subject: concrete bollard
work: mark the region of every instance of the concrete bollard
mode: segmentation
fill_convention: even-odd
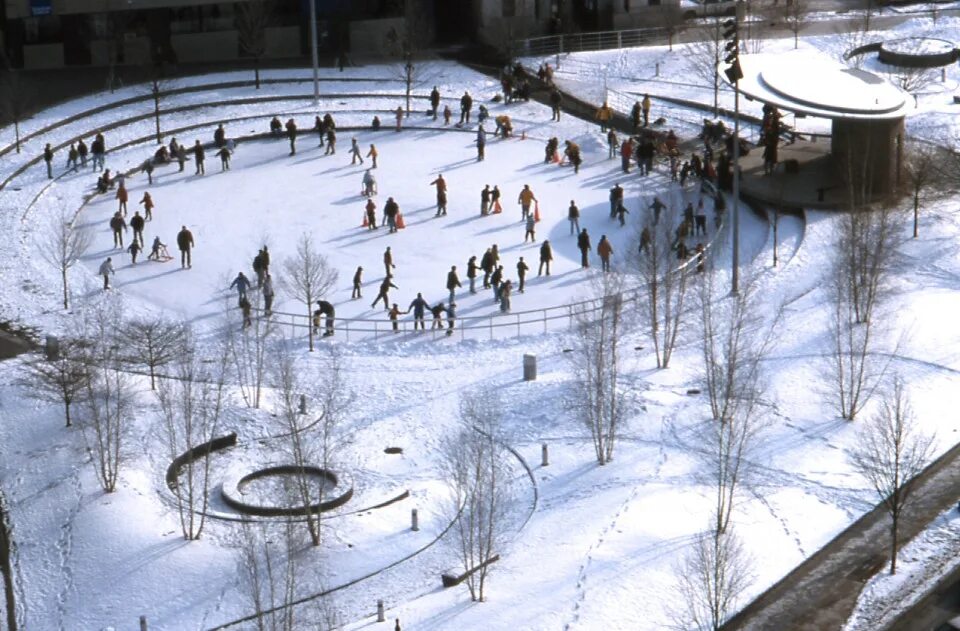
[[[299,401],[299,413],[305,415],[307,412],[307,400],[305,395],[301,394]]]
[[[537,377],[537,367],[536,356],[532,354],[523,354],[523,381],[534,381]]]
[[[946,70],[947,69],[943,68],[941,70],[941,82],[945,83],[946,81]]]
[[[385,614],[384,603],[382,599],[377,601],[377,622],[385,622]]]
[[[656,62],[655,67],[655,76],[658,77],[660,76],[660,66],[659,62]]]
[[[542,443],[541,449],[542,461],[541,466],[545,467],[550,465],[549,464],[548,447],[547,443]]]
[[[141,615],[139,619],[140,627],[140,631],[148,631],[148,628],[147,619],[145,615]]]
[[[418,514],[418,509],[411,509],[411,531],[419,531]]]

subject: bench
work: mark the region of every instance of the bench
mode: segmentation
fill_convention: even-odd
[[[445,572],[441,575],[442,584],[445,589],[459,584],[481,569],[499,560],[499,554],[494,556],[479,564],[477,566],[462,574],[457,574],[452,570]]]

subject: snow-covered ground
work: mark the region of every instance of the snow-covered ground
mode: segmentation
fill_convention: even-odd
[[[355,485],[356,497],[326,523],[329,534],[321,554],[305,550],[300,595],[343,584],[395,563],[391,568],[336,593],[334,602],[348,628],[367,628],[378,598],[409,629],[662,629],[670,623],[675,567],[709,518],[713,496],[698,455],[710,414],[704,399],[687,391],[700,385],[696,326],[689,326],[669,370],[657,371],[642,330],[628,333],[625,381],[633,412],[612,464],[596,467],[590,441],[567,408],[569,332],[491,340],[478,336],[438,340],[404,333],[391,340],[325,340],[342,352],[345,373],[356,398],[349,417],[357,438],[337,461]],[[536,192],[543,217],[536,234],[554,243],[556,272],[513,297],[515,311],[561,305],[586,297],[594,270],[580,271],[564,210],[575,198],[595,243],[602,233],[613,238],[615,268],[625,270],[624,255],[652,194],[678,205],[699,198],[694,189],[680,190],[662,175],[623,178],[597,127],[571,117],[549,124],[549,110],[534,103],[508,106],[489,102],[497,82],[456,65],[437,63],[431,77],[451,100],[467,89],[495,115],[509,111],[520,139],[490,140],[485,162],[475,162],[474,134],[444,129],[419,113],[409,120],[430,130],[340,133],[337,156],[323,157],[312,134],[302,134],[296,156],[288,156],[286,141],[240,142],[229,174],[209,155],[205,178],[160,168],[151,187],[140,174],[129,179],[131,214],[145,189],[158,204],[145,238],[157,235],[171,246],[181,224],[191,227],[197,242],[193,269],[182,272],[176,262],[128,264],[128,255],[112,248],[106,221],[117,206],[111,196],[94,198],[79,215],[96,233],[95,246],[71,276],[76,309],[102,299],[95,268],[107,254],[117,256],[116,287],[129,313],[173,312],[206,333],[220,326],[223,306],[236,300],[226,285],[266,242],[277,270],[306,231],[341,272],[332,297],[340,316],[383,317],[369,307],[382,274],[382,249],[391,245],[398,268],[393,299],[404,308],[419,291],[433,304],[446,299],[445,274],[455,264],[464,279],[467,258],[497,243],[509,278],[520,255],[535,269],[538,244],[525,244],[516,197],[525,182]],[[206,629],[252,612],[237,570],[238,524],[212,518],[201,541],[184,543],[163,477],[169,460],[158,431],[158,404],[143,380],[118,492],[100,493],[77,430],[64,429],[59,407],[33,402],[17,382],[18,362],[0,364],[0,477],[13,522],[19,620],[26,629],[128,628],[143,614],[158,629]],[[769,426],[732,520],[752,555],[754,579],[744,600],[757,595],[870,508],[877,498],[849,466],[845,451],[857,438],[858,426],[838,419],[822,376],[828,344],[822,280],[836,228],[834,214],[819,212],[780,220],[780,266],[772,268],[768,222],[745,211],[741,246],[746,275],[756,274],[769,311],[792,297],[767,372]],[[938,453],[955,443],[960,425],[951,396],[960,366],[960,347],[949,317],[960,308],[960,260],[953,245],[960,233],[952,199],[929,207],[921,217],[920,239],[906,241],[880,347],[893,352],[890,366],[906,380],[919,420],[937,439]],[[471,604],[465,590],[440,590],[440,573],[456,565],[455,554],[435,537],[446,527],[438,453],[444,436],[455,427],[460,395],[490,387],[504,395],[506,439],[515,450],[515,528],[490,581],[488,603]],[[76,209],[95,176],[69,174],[49,186],[41,164],[0,192],[0,315],[54,333],[66,330],[57,275],[40,257],[48,217],[61,206]],[[558,80],[571,91],[603,98],[603,84],[627,94],[660,93],[709,102],[713,95],[693,86],[679,47],[582,54],[564,58]],[[182,125],[236,116],[261,117],[227,126],[230,136],[263,130],[269,117],[296,115],[303,129],[317,112],[333,111],[341,127],[366,124],[374,111],[399,105],[399,84],[383,84],[389,68],[355,68],[347,72],[370,81],[343,88],[366,97],[325,100],[317,111],[305,104],[237,106],[183,115]],[[240,435],[240,446],[214,460],[216,482],[276,462],[278,430],[269,410],[251,411],[234,395],[225,427]],[[378,207],[388,195],[399,201],[409,227],[395,235],[363,231],[359,166],[349,166],[349,138],[355,134],[363,148],[375,142],[380,152]],[[907,122],[910,133],[933,139],[951,138],[956,125],[950,101],[959,76],[951,66],[946,83],[927,86]],[[585,151],[582,172],[542,163],[544,139],[575,139]],[[607,190],[618,180],[625,185],[630,213],[625,229],[608,219]],[[108,156],[108,167],[123,171],[142,162],[155,148],[145,143]],[[504,214],[479,217],[479,191],[487,182],[503,190]],[[490,294],[459,292],[461,314],[483,316],[494,313]],[[449,217],[434,218],[433,180],[441,171],[449,183]],[[87,121],[28,143],[24,155],[36,155],[42,145],[103,124]],[[713,263],[720,284],[729,274],[729,235],[722,231]],[[110,145],[151,134],[151,120],[106,135]],[[302,350],[298,360],[306,377],[327,368],[325,355]],[[364,301],[349,301],[350,276],[359,264],[365,268]],[[90,107],[96,99],[83,99],[41,116],[42,123]],[[521,355],[538,355],[539,380],[521,381]],[[653,116],[697,121],[700,113],[657,105]],[[412,497],[385,508],[356,512],[409,489]],[[802,40],[809,49],[836,50],[838,37]],[[959,23],[940,18],[938,37],[957,38]],[[25,159],[8,153],[0,162],[4,178]],[[926,33],[931,25],[920,22],[898,29],[897,36]],[[793,40],[765,42],[765,52],[791,49]],[[408,530],[411,508],[420,510],[421,531]],[[296,304],[281,292],[277,308],[294,312]],[[539,467],[542,443],[549,445],[551,465]],[[403,447],[403,455],[384,455],[387,446]]]

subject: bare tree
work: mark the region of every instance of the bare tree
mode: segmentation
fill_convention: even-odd
[[[314,331],[311,319],[311,306],[336,284],[338,276],[337,271],[318,250],[313,240],[305,233],[298,242],[295,255],[285,260],[283,266],[284,275],[281,280],[288,293],[306,307],[309,329],[309,351],[314,351]]]
[[[239,549],[239,562],[242,585],[254,609],[258,631],[294,631],[298,628],[293,605],[296,598],[296,588],[301,572],[298,550],[300,543],[295,522],[286,521],[276,525],[244,522]]]
[[[721,85],[721,63],[726,55],[723,23],[724,18],[720,16],[708,18],[705,25],[698,29],[695,41],[683,46],[683,56],[686,61],[688,71],[695,76],[708,84],[713,93],[713,117],[719,116],[719,93]]]
[[[386,35],[386,45],[392,56],[397,58],[402,62],[393,69],[393,74],[405,83],[405,113],[409,118],[411,111],[412,90],[427,81],[432,74],[425,55],[426,47],[431,39],[430,24],[427,11],[408,11],[400,31],[391,28]]]
[[[886,204],[873,209],[863,204],[854,207],[840,218],[833,258],[825,283],[830,306],[829,328],[831,345],[829,378],[836,389],[837,410],[844,419],[853,420],[869,399],[884,373],[888,362],[878,366],[872,355],[877,325],[875,316],[878,307],[890,293],[890,268],[898,252],[896,210]]]
[[[20,72],[11,68],[6,68],[0,76],[0,115],[14,125],[15,137],[15,150],[19,155],[21,148],[20,125],[30,116],[34,102],[35,94],[33,85],[23,78]]]
[[[199,355],[189,333],[174,364],[174,374],[162,380],[158,394],[162,415],[163,432],[170,459],[174,459],[212,441],[216,437],[225,399],[225,382],[226,358],[223,354],[209,362]],[[182,467],[174,489],[182,532],[186,540],[198,540],[203,530],[209,498],[210,449],[196,457],[188,457]]]
[[[89,248],[92,241],[92,235],[88,229],[77,226],[74,215],[62,207],[51,219],[47,227],[45,241],[37,247],[42,257],[61,274],[63,297],[63,309],[69,309],[68,271],[79,261]]]
[[[812,7],[809,0],[791,0],[784,3],[782,7],[773,6],[774,13],[782,22],[785,26],[794,36],[794,48],[798,49],[799,34],[808,24]]]
[[[174,88],[174,82],[162,76],[161,72],[162,68],[159,62],[151,64],[151,69],[152,77],[149,84],[148,92],[152,98],[153,106],[153,115],[155,126],[155,139],[158,144],[163,144],[163,138],[161,128],[161,102],[170,90]]]
[[[260,90],[260,62],[266,51],[266,30],[273,23],[275,10],[275,0],[248,0],[235,5],[236,15],[235,19],[240,47],[244,54],[254,59],[255,83],[255,88]]]
[[[943,150],[934,145],[915,140],[909,146],[903,164],[903,171],[906,178],[912,200],[913,218],[913,238],[917,238],[919,234],[919,211],[922,203],[933,199],[945,189],[944,174],[941,165],[948,163]]]
[[[674,213],[666,212],[657,223],[649,222],[644,226],[638,236],[633,254],[640,284],[640,312],[653,345],[658,368],[668,368],[681,330],[685,313],[685,304],[692,268],[688,265],[678,267],[676,257],[671,245],[673,236],[671,229],[675,222]]]
[[[883,505],[891,516],[891,558],[890,573],[895,575],[899,543],[898,529],[901,516],[912,500],[912,481],[924,468],[931,457],[933,439],[922,432],[917,424],[902,381],[898,377],[893,384],[892,392],[885,393],[879,412],[865,424],[851,450],[849,456],[854,468],[865,477],[877,492]]]
[[[151,315],[133,318],[119,325],[118,336],[123,345],[123,351],[127,362],[136,366],[146,367],[149,372],[151,389],[156,390],[157,369],[166,366],[190,350],[186,345],[187,335],[187,327],[181,322],[171,320],[161,315]]]
[[[450,514],[454,521],[452,542],[467,577],[465,581],[473,601],[483,601],[491,562],[506,544],[506,535],[509,529],[509,510],[512,496],[511,481],[506,452],[501,439],[502,403],[495,391],[481,391],[480,393],[463,395],[460,402],[460,428],[445,441],[441,455],[443,468],[451,494]]]
[[[768,356],[783,309],[779,309],[768,324],[763,321],[756,294],[756,279],[750,279],[741,286],[740,292],[720,298],[718,289],[711,276],[706,276],[700,287],[700,313],[703,330],[702,353],[704,363],[703,382],[710,406],[713,421],[706,425],[703,455],[711,482],[716,488],[715,513],[716,517],[715,532],[724,533],[729,525],[739,487],[745,475],[750,455],[757,447],[765,423],[761,410],[761,400],[767,389],[761,373],[762,362]]]
[[[253,312],[261,315],[252,319],[250,326],[238,329],[234,324],[233,309],[228,301],[225,307],[222,343],[229,358],[236,377],[236,381],[245,404],[249,407],[256,409],[260,407],[270,349],[277,338],[278,327],[275,320],[261,310],[262,296],[260,292],[251,291],[247,294]]]
[[[736,611],[738,603],[753,580],[749,556],[738,536],[731,530],[721,534],[711,530],[698,534],[692,548],[675,569],[676,582],[675,591],[681,608],[673,614],[677,629],[684,631],[719,631],[728,618]]]
[[[133,412],[133,385],[124,370],[124,361],[115,332],[116,323],[122,319],[122,310],[118,301],[105,300],[94,305],[86,315],[83,324],[87,345],[83,359],[91,378],[86,381],[86,392],[83,396],[83,412],[81,425],[86,446],[98,480],[105,492],[115,492],[120,468],[124,459],[124,441],[127,431],[127,425]]]
[[[574,315],[574,335],[573,352],[568,355],[574,375],[568,405],[590,434],[598,464],[604,465],[612,460],[615,446],[625,420],[625,400],[620,381],[622,362],[620,345],[625,331],[623,280],[619,274],[604,274],[597,278],[594,290],[596,296]]]
[[[72,427],[71,409],[74,403],[78,403],[86,392],[90,375],[87,367],[82,360],[81,343],[71,339],[61,339],[59,347],[59,353],[52,359],[36,356],[29,359],[23,364],[24,372],[20,380],[28,396],[39,400],[64,406],[66,427]]]
[[[326,469],[332,468],[335,455],[345,444],[346,436],[343,426],[343,419],[351,400],[346,390],[339,357],[332,351],[329,358],[331,364],[323,371],[321,379],[313,384],[305,384],[294,356],[289,350],[289,343],[278,346],[273,366],[273,382],[278,401],[277,417],[285,433],[287,454],[298,471],[293,475],[295,500],[303,507],[305,521],[313,546],[321,545],[320,517],[310,507],[325,501],[325,485],[308,472],[307,467],[316,466]],[[308,398],[316,409],[309,414],[300,412],[300,396],[309,388],[313,396]]]

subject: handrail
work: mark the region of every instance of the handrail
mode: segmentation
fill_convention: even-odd
[[[563,34],[544,36],[518,40],[516,53],[520,56],[552,55],[565,53],[614,49],[667,43],[682,27],[649,27],[645,28]]]

